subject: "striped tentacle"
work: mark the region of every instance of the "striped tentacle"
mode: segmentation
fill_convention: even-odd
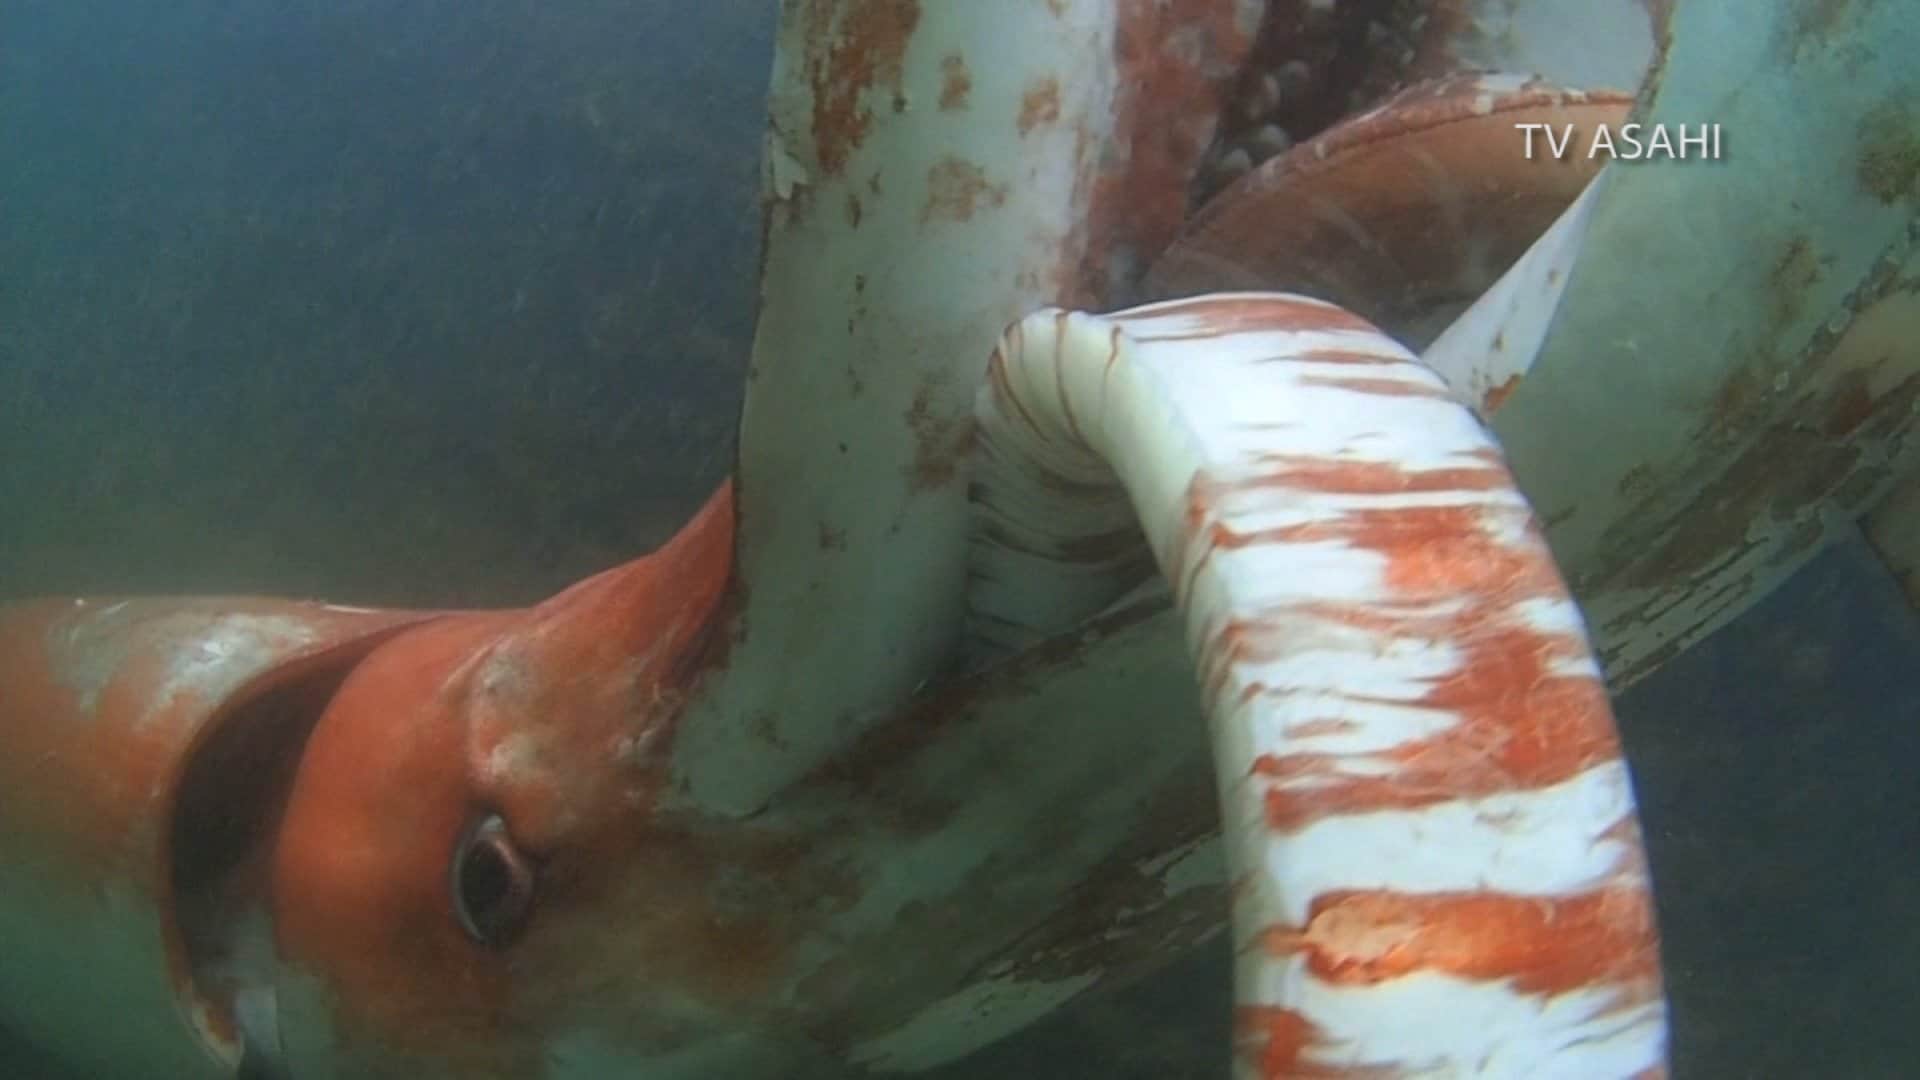
[[[1002,339],[980,400],[973,625],[1006,642],[1052,630],[1126,581],[1114,501],[1123,495],[1184,616],[1213,737],[1234,895],[1239,1068],[1245,1076],[1559,1075],[1628,1076],[1663,1069],[1666,1023],[1649,886],[1627,768],[1582,621],[1492,438],[1431,370],[1366,322],[1331,304],[1283,294],[1220,294],[1099,316],[1048,309],[1019,322]],[[1052,563],[1064,584],[1050,594],[1033,586],[1035,561]]]

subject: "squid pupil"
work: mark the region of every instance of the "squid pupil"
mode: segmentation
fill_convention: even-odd
[[[469,831],[455,862],[453,888],[457,913],[463,929],[478,943],[490,946],[503,946],[519,928],[531,904],[534,872],[526,859],[517,851],[498,816],[489,815]]]
[[[487,913],[495,912],[507,897],[511,889],[510,874],[503,857],[494,847],[483,843],[468,851],[463,869],[464,901],[469,912],[476,916],[475,922],[484,924],[490,921],[486,917]]]

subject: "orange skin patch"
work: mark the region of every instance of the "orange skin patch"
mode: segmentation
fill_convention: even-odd
[[[1333,986],[1364,987],[1425,971],[1473,981],[1509,981],[1518,993],[1552,996],[1584,988],[1611,986],[1616,993],[1609,1009],[1631,1008],[1658,996],[1660,983],[1656,929],[1644,891],[1637,887],[1612,887],[1572,896],[1524,897],[1490,893],[1415,894],[1362,890],[1329,893],[1315,898],[1305,927],[1271,926],[1257,937],[1255,946],[1274,956],[1304,955],[1310,973]],[[1271,1005],[1236,1009],[1236,1052],[1264,1077],[1388,1078],[1403,1074],[1392,1062],[1333,1067],[1310,1060],[1327,1049],[1323,1033],[1297,1011]]]
[[[1256,756],[1249,773],[1272,783],[1263,796],[1267,827],[1289,833],[1324,819],[1384,810],[1411,810],[1456,800],[1547,788],[1620,755],[1603,686],[1595,673],[1569,664],[1586,655],[1579,634],[1534,628],[1514,608],[1524,600],[1565,600],[1565,592],[1534,526],[1512,520],[1513,509],[1475,505],[1354,509],[1308,524],[1239,532],[1217,521],[1212,508],[1246,487],[1357,495],[1496,490],[1510,483],[1497,457],[1478,465],[1422,471],[1275,456],[1260,475],[1228,483],[1198,478],[1189,492],[1188,535],[1211,550],[1286,543],[1333,542],[1382,557],[1384,594],[1376,606],[1313,605],[1301,615],[1391,638],[1450,643],[1460,654],[1454,670],[1408,700],[1355,697],[1356,702],[1426,707],[1453,718],[1442,730],[1370,754],[1385,769],[1354,774],[1348,755],[1280,750]],[[1508,986],[1516,993],[1549,997],[1583,989],[1606,989],[1604,1011],[1631,1009],[1659,997],[1657,935],[1634,823],[1629,815],[1595,839],[1625,846],[1609,884],[1574,895],[1522,896],[1480,891],[1417,894],[1365,889],[1334,890],[1312,898],[1304,926],[1272,925],[1254,936],[1255,958],[1301,956],[1309,974],[1328,985],[1361,989],[1422,972]],[[1401,1063],[1386,1060],[1339,1067],[1314,1061],[1340,1051],[1302,1010],[1255,1005],[1237,1010],[1237,1054],[1258,1075],[1269,1077],[1390,1077],[1404,1074]],[[1262,621],[1247,618],[1218,625],[1208,648],[1208,693],[1218,695],[1233,661],[1280,654],[1285,646]],[[1289,728],[1289,738],[1339,733],[1351,724],[1336,711]],[[1462,607],[1435,613],[1428,600],[1470,597]],[[1242,696],[1270,692],[1259,684],[1241,688]]]
[[[1296,1011],[1276,1006],[1243,1006],[1235,1009],[1234,1022],[1236,1055],[1254,1067],[1258,1076],[1272,1080],[1390,1080],[1403,1074],[1398,1068],[1363,1065],[1351,1067],[1322,1065],[1305,1059],[1322,1041],[1322,1032],[1309,1020]]]
[[[1338,756],[1306,752],[1260,755],[1251,767],[1254,775],[1274,780],[1320,777],[1325,779],[1304,789],[1274,788],[1265,795],[1268,827],[1284,831],[1296,831],[1324,818],[1385,809],[1412,810],[1458,799],[1545,788],[1565,781],[1597,765],[1620,757],[1603,688],[1589,676],[1551,674],[1546,669],[1560,651],[1572,656],[1573,642],[1555,643],[1527,630],[1499,629],[1471,639],[1460,669],[1408,703],[1454,713],[1460,720],[1431,736],[1382,751],[1378,756],[1395,766],[1386,776],[1344,776]]]
[[[0,850],[51,897],[68,896],[74,906],[63,914],[102,931],[75,944],[74,963],[86,967],[90,949],[139,927],[162,965],[150,990],[157,1005],[172,996],[209,1050],[239,1053],[225,983],[203,982],[181,911],[203,909],[215,889],[247,889],[237,869],[225,886],[208,879],[182,880],[175,871],[176,819],[193,795],[185,786],[220,783],[218,774],[193,774],[196,757],[231,723],[248,724],[251,704],[303,678],[349,667],[384,635],[429,616],[407,611],[368,612],[262,597],[152,598],[41,601],[0,611],[0,725],[8,750],[0,756]]]
[[[916,0],[864,0],[850,7],[837,27],[830,22],[828,5],[818,6],[806,29],[806,65],[814,99],[812,121],[820,167],[827,176],[838,175],[865,140],[874,118],[868,97],[877,90],[888,91],[900,102],[904,56],[922,15]]]
[[[407,632],[378,648],[350,675],[315,726],[295,779],[273,859],[273,907],[282,962],[320,980],[344,1058],[431,1062],[475,1076],[529,1075],[541,1051],[538,1038],[570,1000],[589,1010],[616,965],[631,971],[638,962],[604,936],[581,933],[622,923],[606,906],[647,901],[616,876],[629,870],[659,874],[650,891],[693,905],[702,868],[690,865],[671,834],[650,829],[674,724],[729,578],[732,554],[732,494],[725,488],[661,551],[588,580],[529,610],[454,616]],[[458,839],[470,821],[499,813],[516,847],[541,867],[531,919],[520,937],[494,949],[469,940],[457,921],[448,872]],[[721,947],[752,957],[750,932],[703,938],[642,910],[627,922],[646,932],[672,924],[672,942],[660,948],[662,971],[690,995],[726,994],[741,962],[714,960]],[[718,972],[704,984],[694,971],[709,960]]]
[[[1506,487],[1509,482],[1506,472],[1495,464],[1482,467],[1408,470],[1377,463],[1355,462],[1277,455],[1264,460],[1276,466],[1275,470],[1248,482],[1260,486],[1274,486],[1321,493],[1374,494],[1425,493],[1451,491],[1492,491]]]
[[[327,980],[339,1009],[369,1014],[424,1035],[447,1010],[477,1018],[502,1016],[507,988],[506,973],[496,957],[468,942],[455,920],[448,889],[448,865],[457,837],[477,804],[462,752],[465,731],[440,686],[460,663],[501,628],[510,615],[453,619],[406,634],[371,656],[344,685],[311,737],[292,795],[273,862],[276,930],[284,959]]]
[[[1455,714],[1460,721],[1427,739],[1402,745],[1382,755],[1398,765],[1388,776],[1345,778],[1306,796],[1280,788],[1267,793],[1268,820],[1274,828],[1295,829],[1327,816],[1387,808],[1415,808],[1453,799],[1552,786],[1620,754],[1603,685],[1590,675],[1556,673],[1555,664],[1579,656],[1581,643],[1495,617],[1499,607],[1528,596],[1552,597],[1561,590],[1548,562],[1490,537],[1477,526],[1480,509],[1435,507],[1352,513],[1331,522],[1283,529],[1285,540],[1338,539],[1388,555],[1387,582],[1396,595],[1413,599],[1444,595],[1475,595],[1486,600],[1448,618],[1400,618],[1391,631],[1459,643],[1464,652],[1457,670],[1411,702]],[[1255,773],[1275,778],[1321,774],[1334,764],[1317,754],[1265,755],[1255,763]],[[1356,477],[1356,489],[1377,487],[1378,477]]]
[[[149,866],[184,758],[234,701],[299,673],[288,669],[326,661],[330,652],[423,616],[407,612],[355,612],[290,601],[240,597],[215,599],[46,600],[0,611],[0,726],[7,738],[7,752],[0,755],[0,834],[40,847],[76,873],[120,883],[159,874],[163,859]],[[258,640],[237,656],[215,656],[198,648],[214,629],[231,618],[253,618],[305,629],[304,639]]]
[[[1402,397],[1416,397],[1437,400],[1451,400],[1451,394],[1443,388],[1421,381],[1378,378],[1347,378],[1312,376],[1303,376],[1298,380],[1301,385],[1350,390],[1358,393]]]
[[[1604,687],[1592,675],[1556,672],[1556,666],[1583,654],[1579,639],[1541,632],[1509,618],[1508,606],[1522,599],[1564,597],[1564,589],[1536,537],[1520,546],[1487,532],[1485,508],[1473,506],[1352,510],[1325,521],[1240,533],[1219,522],[1207,525],[1213,505],[1239,487],[1278,487],[1318,493],[1371,494],[1493,489],[1507,484],[1507,471],[1491,460],[1483,466],[1412,471],[1374,464],[1279,459],[1272,471],[1231,485],[1197,478],[1189,493],[1188,528],[1202,530],[1212,551],[1280,542],[1336,541],[1386,557],[1385,582],[1395,598],[1414,602],[1463,595],[1480,599],[1449,615],[1377,614],[1328,607],[1316,615],[1378,633],[1457,643],[1464,653],[1455,672],[1405,704],[1446,711],[1459,721],[1432,736],[1380,753],[1396,767],[1381,776],[1345,776],[1337,756],[1313,753],[1263,754],[1253,764],[1252,774],[1273,779],[1326,778],[1304,790],[1275,787],[1265,797],[1270,828],[1293,831],[1330,816],[1384,809],[1414,809],[1447,801],[1551,786],[1620,755]],[[1212,696],[1228,669],[1225,659],[1277,655],[1281,648],[1259,623],[1230,622],[1216,629],[1205,687]],[[1189,581],[1203,562],[1189,566]],[[1265,692],[1254,685],[1242,694]]]
[[[90,710],[52,668],[45,642],[72,605],[52,601],[12,610],[0,623],[0,686],[4,686],[7,752],[0,755],[0,789],[10,794],[0,805],[0,831],[17,857],[17,841],[46,847],[65,867],[90,880],[112,880],[130,869],[143,886],[152,887],[161,866],[135,867],[119,865],[124,850],[158,841],[156,834],[129,845],[129,834],[156,833],[154,801],[164,798],[168,775],[181,756],[183,734],[175,724],[136,720],[151,711],[142,695],[128,692],[152,686],[162,674],[157,659],[133,656],[97,694]],[[86,762],[90,782],[45,783],[48,769],[58,772],[69,762]]]
[[[1065,247],[1081,255],[1057,301],[1072,307],[1095,309],[1111,305],[1134,284],[1114,267],[1157,255],[1176,237],[1187,214],[1187,183],[1205,154],[1230,88],[1253,44],[1250,32],[1236,24],[1240,6],[1232,0],[1125,0],[1117,6],[1114,49],[1118,72],[1113,139],[1125,149],[1126,168],[1108,168],[1090,155],[1083,155],[1081,182],[1091,185],[1086,213]]]
[[[1471,657],[1458,674],[1443,681],[1416,703],[1459,712],[1464,720],[1430,738],[1404,744],[1380,755],[1396,765],[1389,776],[1341,777],[1307,791],[1272,789],[1266,795],[1267,821],[1272,828],[1293,831],[1326,817],[1384,809],[1414,809],[1453,800],[1552,786],[1619,755],[1602,690],[1590,679],[1538,675],[1540,655],[1512,651],[1521,641],[1513,633],[1500,633],[1474,643]],[[1339,775],[1330,756],[1302,753],[1260,756],[1252,768],[1256,775],[1276,779]]]
[[[1271,927],[1261,935],[1261,945],[1272,955],[1305,954],[1310,971],[1325,982],[1344,986],[1368,986],[1424,971],[1477,981],[1510,980],[1518,992],[1547,997],[1604,984],[1655,986],[1658,976],[1654,923],[1641,888],[1607,888],[1572,896],[1525,897],[1495,893],[1414,894],[1358,890],[1323,894],[1312,902],[1306,927]]]

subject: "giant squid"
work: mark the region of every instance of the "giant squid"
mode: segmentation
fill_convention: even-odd
[[[789,0],[781,5],[764,155],[764,265],[735,475],[664,545],[523,610],[382,610],[270,597],[53,597],[0,613],[1,1026],[95,1076],[782,1077],[913,1074],[955,1059],[1225,927],[1236,952],[1234,1062],[1242,1075],[1661,1075],[1667,1039],[1651,881],[1608,699],[1760,598],[1906,474],[1916,369],[1910,343],[1917,178],[1889,115],[1920,115],[1920,81],[1899,66],[1920,38],[1892,0],[1837,5],[1542,1],[1354,7],[1306,0]],[[1744,163],[1548,161],[1522,157],[1516,123],[1615,125],[1718,122]]]

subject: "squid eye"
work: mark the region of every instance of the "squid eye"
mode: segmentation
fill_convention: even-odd
[[[505,822],[496,814],[488,813],[476,819],[463,833],[454,850],[450,868],[450,891],[456,917],[463,930],[478,944],[495,949],[508,945],[523,927],[533,905],[537,867],[518,849],[508,832]]]

